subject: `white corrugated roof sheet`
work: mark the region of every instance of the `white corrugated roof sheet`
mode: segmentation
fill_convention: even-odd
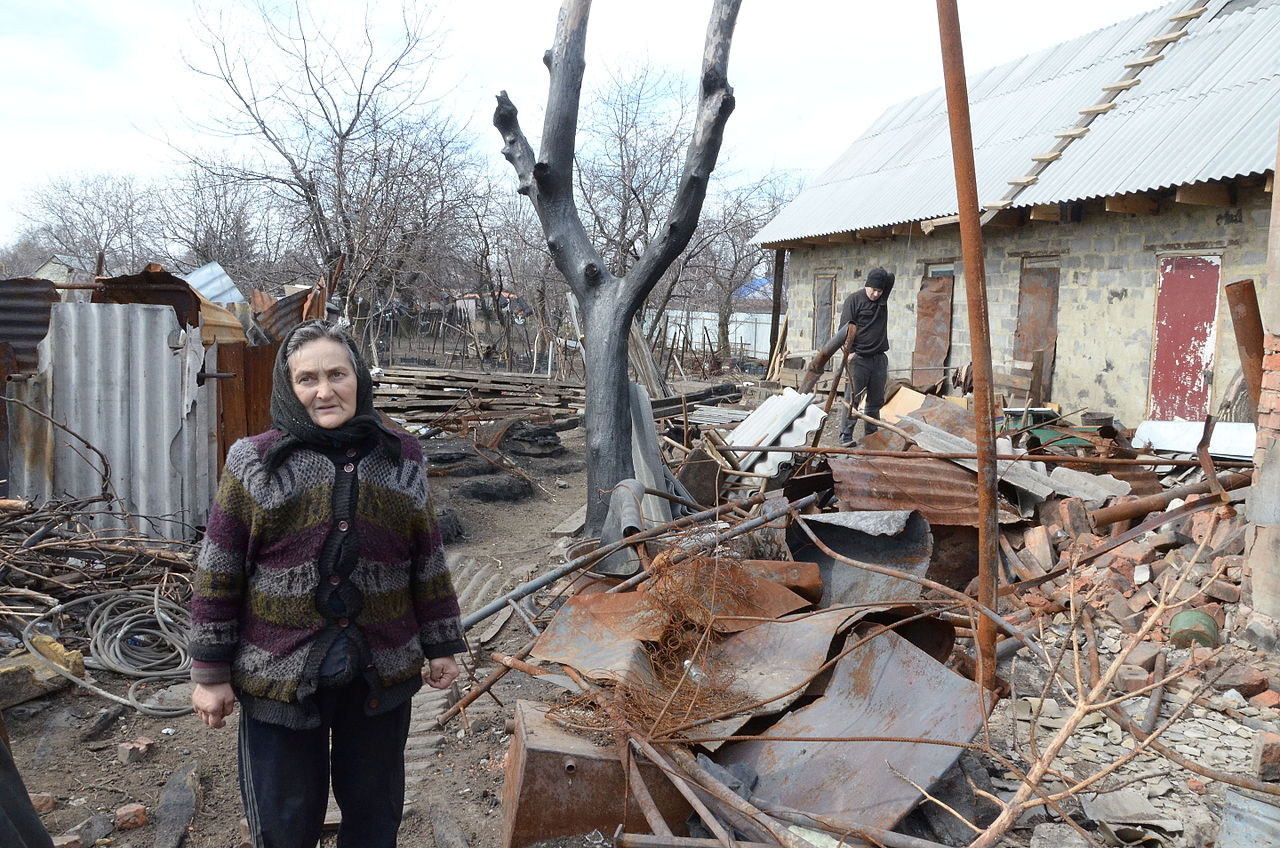
[[[1142,71],[1138,85],[1118,95],[1115,109],[1096,118],[1086,136],[1073,142],[1013,204],[1023,206],[1119,194],[1262,172],[1274,167],[1280,115],[1280,0],[1210,0],[1206,13],[1186,26],[1187,35],[1164,49],[1164,59]],[[1009,180],[1029,173],[1033,156],[1051,150],[1056,134],[1076,124],[1081,110],[1101,100],[1103,86],[1123,78],[1126,64],[1147,52],[1147,40],[1169,29],[1169,18],[1188,5],[1180,1],[977,74],[969,82],[971,117],[980,202],[991,203],[1006,195]],[[957,212],[944,93],[940,88],[891,107],[836,161],[754,238],[764,244],[952,215]]]

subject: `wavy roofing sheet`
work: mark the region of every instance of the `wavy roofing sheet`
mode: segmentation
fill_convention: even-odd
[[[1094,120],[1090,133],[1074,142],[1015,203],[1020,206],[1120,193],[1259,172],[1274,166],[1276,130],[1280,119],[1280,0],[1262,0],[1254,7],[1218,16],[1227,0],[1210,0],[1208,12],[1187,26],[1188,34],[1164,50],[1164,59],[1142,72],[1139,85],[1119,95],[1116,108]],[[1049,151],[1056,141],[1054,134],[1077,124],[1080,110],[1100,101],[1103,86],[1123,78],[1126,64],[1147,52],[1147,40],[1168,30],[1169,18],[1187,5],[1182,0],[974,75],[969,82],[971,120],[980,202],[991,203],[1006,194],[1009,180],[1026,174],[1035,155]],[[758,234],[755,242],[785,241],[944,216],[957,213],[944,92],[940,88],[891,107],[839,158]]]

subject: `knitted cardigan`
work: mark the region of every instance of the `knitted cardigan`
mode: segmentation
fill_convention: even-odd
[[[267,451],[283,435],[275,429],[235,443],[229,451],[196,566],[189,645],[195,683],[230,682],[239,694],[293,705],[315,691],[317,670],[337,626],[356,628],[351,635],[366,644],[370,666],[364,670],[371,689],[368,711],[382,713],[420,688],[423,660],[455,653],[463,646],[458,604],[444,560],[441,538],[428,493],[426,466],[420,445],[414,437],[399,433],[403,460],[396,465],[380,446],[359,461],[356,527],[359,554],[349,581],[360,593],[353,618],[340,624],[329,620],[317,609],[318,559],[333,522],[334,465],[326,455],[305,448],[293,451],[275,473],[269,473],[262,462]]]

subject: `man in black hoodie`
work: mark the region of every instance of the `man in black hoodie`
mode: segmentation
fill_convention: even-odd
[[[865,414],[872,418],[879,418],[887,381],[887,351],[889,347],[887,332],[887,300],[894,283],[895,275],[878,266],[867,274],[864,287],[847,296],[841,309],[840,328],[852,323],[857,329],[847,376],[846,398],[854,410],[865,392]],[[854,417],[850,414],[841,432],[841,441],[846,444],[852,440]],[[874,433],[878,427],[867,421],[866,434]]]

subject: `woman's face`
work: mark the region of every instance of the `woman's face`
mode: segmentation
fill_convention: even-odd
[[[292,388],[313,422],[322,429],[338,429],[356,414],[357,381],[351,357],[345,345],[332,339],[322,338],[302,344],[288,359]]]

